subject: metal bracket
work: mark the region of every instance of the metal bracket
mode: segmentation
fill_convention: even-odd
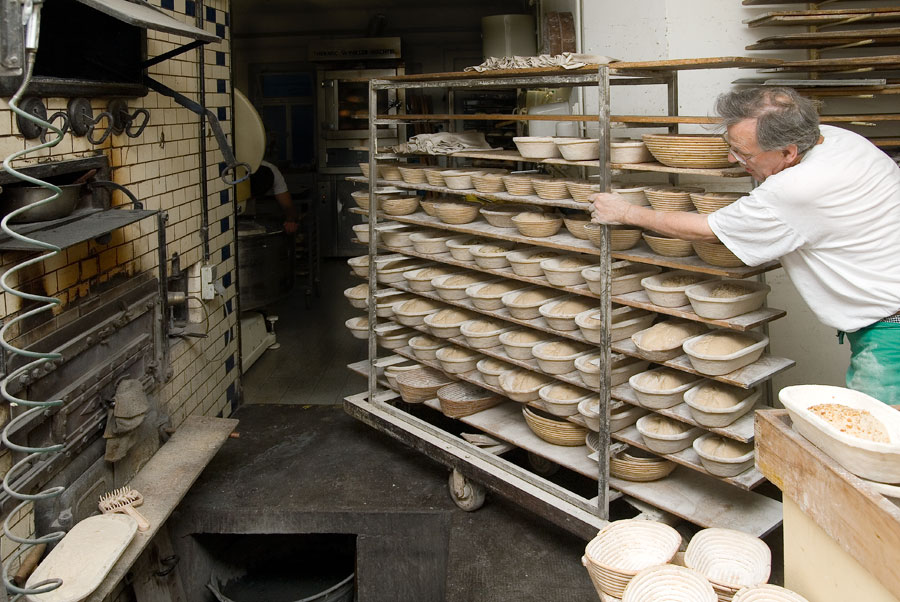
[[[148,110],[140,108],[131,113],[126,101],[123,99],[114,99],[109,101],[107,108],[108,113],[112,116],[112,131],[118,135],[125,133],[128,137],[133,138],[139,137],[149,123],[150,115]],[[140,124],[135,126],[135,121]],[[142,117],[142,121],[137,121]]]
[[[249,164],[242,162],[238,162],[215,114],[209,109],[155,80],[145,75],[144,80],[145,85],[157,92],[174,100],[183,107],[208,120],[226,164],[225,168],[221,171],[220,176],[224,183],[230,186],[235,185],[248,179],[252,171]],[[244,174],[238,177],[238,170],[241,166],[244,170]],[[227,176],[232,173],[231,179]]]
[[[25,62],[24,41],[25,32],[22,23],[22,6],[19,0],[0,0],[0,76],[22,76]]]

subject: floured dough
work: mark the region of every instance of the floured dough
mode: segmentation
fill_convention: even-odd
[[[811,405],[808,410],[824,419],[844,433],[854,437],[871,441],[889,443],[890,438],[883,423],[866,410],[862,410],[835,403]]]
[[[720,283],[713,288],[705,295],[711,298],[727,299],[739,297],[751,293],[751,290],[734,283]]]
[[[639,375],[636,379],[636,384],[645,389],[662,392],[674,390],[697,380],[695,376],[681,371],[669,369],[662,369],[646,372]]]
[[[528,371],[520,370],[512,373],[507,373],[502,381],[505,389],[512,391],[518,391],[533,390],[545,385],[551,380],[548,378]]]
[[[743,456],[750,452],[754,449],[753,443],[745,443],[722,437],[710,437],[701,444],[702,451],[708,455],[717,458],[729,459],[736,458]]]
[[[511,364],[492,358],[487,358],[482,365],[483,370],[488,372],[497,373],[513,368]]]
[[[437,267],[431,267],[429,268],[423,268],[413,275],[411,279],[418,280],[430,280],[439,276],[450,273],[448,269]]]
[[[655,325],[643,331],[639,343],[640,348],[650,351],[660,351],[673,349],[680,346],[686,339],[700,334],[705,331],[706,327],[699,323],[683,321],[667,321]]]
[[[506,282],[504,283],[495,283],[484,286],[478,290],[478,296],[500,296],[523,286],[518,284],[510,282]]]
[[[547,392],[545,396],[552,400],[570,401],[588,396],[590,393],[582,389],[571,385],[563,384],[552,386]]]
[[[700,406],[719,409],[733,407],[742,401],[752,393],[752,390],[747,390],[732,386],[714,382],[709,382],[698,389],[693,399],[694,403]]]
[[[559,257],[561,255],[555,252],[549,251],[537,251],[528,255],[520,261],[536,262],[551,258]]]
[[[691,427],[690,425],[661,416],[657,415],[651,415],[642,423],[645,430],[656,435],[680,435],[686,433]]]
[[[584,346],[569,342],[560,341],[545,344],[540,349],[542,355],[552,357],[566,357],[571,356],[586,350]]]
[[[543,340],[545,336],[532,331],[523,330],[512,332],[508,337],[508,341],[515,344],[535,344]]]
[[[486,320],[477,320],[467,326],[466,331],[474,333],[492,333],[502,329],[504,325],[494,321]]]
[[[516,217],[517,221],[524,222],[538,222],[553,221],[554,218],[546,215],[542,213],[534,212],[525,212],[519,213]]]
[[[547,312],[552,316],[572,316],[592,308],[594,306],[591,302],[574,299],[570,299],[556,304]]]
[[[448,278],[444,281],[442,286],[449,287],[467,286],[476,283],[480,281],[479,277],[467,274],[458,274],[460,275],[455,275]]]
[[[396,309],[400,314],[412,314],[430,311],[440,308],[440,306],[433,302],[423,299],[415,298],[406,301]]]
[[[708,277],[697,274],[678,274],[676,275],[662,278],[657,286],[668,288],[685,288],[688,286],[702,282],[709,279]]]
[[[478,254],[482,255],[503,254],[509,252],[510,248],[494,245],[484,245],[479,247],[477,251]]]
[[[706,336],[694,343],[691,350],[697,353],[708,356],[725,356],[733,354],[752,345],[757,343],[757,340],[748,336],[733,332],[716,332]]]
[[[567,258],[560,259],[558,263],[557,268],[566,269],[583,268],[593,264],[591,260],[573,257],[565,257]]]
[[[478,356],[478,354],[467,349],[456,347],[449,347],[441,353],[441,358],[447,360],[457,360],[461,361],[471,359]]]
[[[450,308],[437,312],[429,321],[431,324],[446,325],[453,325],[462,323],[473,318],[472,314],[462,311]]]
[[[531,291],[527,291],[515,296],[512,301],[516,305],[536,305],[546,301],[558,295],[559,294],[552,291],[540,290],[533,290]]]

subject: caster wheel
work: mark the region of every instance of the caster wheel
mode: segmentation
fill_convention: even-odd
[[[485,500],[485,490],[483,486],[470,480],[455,469],[451,472],[449,479],[449,490],[451,498],[458,507],[467,512],[472,512],[481,508]]]
[[[551,476],[559,470],[559,465],[545,458],[529,452],[528,455],[528,460],[530,465],[536,474],[545,477]]]

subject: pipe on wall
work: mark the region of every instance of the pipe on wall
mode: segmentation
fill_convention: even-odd
[[[207,124],[205,115],[201,113],[199,124],[199,147],[200,159],[199,163],[200,177],[200,199],[201,203],[200,220],[200,234],[204,263],[208,262],[210,258],[208,203],[208,175],[206,133]],[[197,47],[198,59],[198,100],[201,107],[206,107],[205,82],[205,45]],[[203,0],[197,0],[195,17],[197,28],[204,29],[203,17],[205,9]]]

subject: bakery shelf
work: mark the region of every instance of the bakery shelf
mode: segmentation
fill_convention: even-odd
[[[644,309],[658,313],[700,322],[713,326],[742,331],[753,329],[785,316],[786,312],[780,309],[765,307],[727,320],[703,318],[694,313],[690,305],[676,308],[661,307],[650,302],[645,291],[641,290],[621,295],[612,295],[612,302],[621,305]],[[418,253],[410,247],[391,247],[384,245],[378,245],[384,250],[435,261],[441,263],[469,269],[527,283],[555,289],[600,300],[600,295],[592,292],[586,284],[574,286],[552,286],[545,277],[526,277],[515,274],[511,268],[493,269],[483,268],[471,261],[460,261],[453,258],[450,253],[432,254]]]
[[[878,28],[848,31],[822,31],[777,35],[760,39],[757,43],[746,46],[746,50],[808,49],[826,49],[849,45],[870,47],[877,46],[895,46],[900,45],[900,28]]]
[[[853,72],[862,71],[868,73],[875,71],[900,69],[900,55],[896,54],[889,55],[845,57],[835,58],[824,58],[795,61],[786,61],[778,65],[761,70],[762,73],[797,72]]]
[[[762,409],[766,406],[759,405],[727,427],[715,428],[702,426],[695,421],[687,404],[682,402],[670,408],[662,409],[652,409],[652,411],[666,417],[698,427],[723,436],[743,442],[751,442],[754,438],[754,414],[757,409]],[[611,392],[612,398],[639,407],[644,407],[637,398],[632,388],[626,383],[612,388]]]
[[[612,438],[660,456],[681,465],[744,490],[750,491],[765,481],[765,477],[753,466],[736,477],[719,477],[711,474],[703,467],[699,456],[693,448],[689,447],[679,452],[672,454],[659,454],[653,451],[644,444],[642,437],[635,426],[632,425],[611,434]]]
[[[379,212],[378,217],[379,221],[385,219],[442,230],[506,240],[526,244],[594,255],[599,255],[599,250],[589,241],[576,238],[563,228],[554,237],[536,238],[519,235],[516,230],[495,227],[480,219],[468,224],[458,225],[447,224],[435,217],[419,212],[404,216],[389,216]],[[704,262],[698,256],[682,257],[665,257],[654,253],[642,242],[632,249],[625,251],[616,251],[611,253],[612,258],[625,260],[699,272],[722,277],[741,279],[761,274],[779,268],[778,262],[771,262],[755,267],[746,266],[733,268],[728,268],[713,266]],[[358,208],[350,208],[351,212],[368,216],[368,211]]]
[[[855,23],[900,22],[900,9],[887,7],[881,8],[864,8],[818,9],[791,11],[773,11],[743,21],[749,28],[768,26],[815,26],[840,25],[849,21]]]
[[[793,366],[796,363],[789,359],[763,354],[761,358],[748,366],[722,376],[706,376],[694,370],[687,355],[683,354],[669,361],[655,363],[743,388],[753,388],[775,375]],[[551,328],[542,316],[531,320],[520,320],[512,317],[506,308],[493,311],[478,309],[469,299],[453,300],[445,300],[434,292],[413,291],[404,283],[391,283],[393,288],[431,299],[515,324],[549,333],[561,337],[596,346],[581,335],[580,330],[562,331]],[[611,344],[611,351],[635,358],[641,357],[631,339],[624,339]]]

